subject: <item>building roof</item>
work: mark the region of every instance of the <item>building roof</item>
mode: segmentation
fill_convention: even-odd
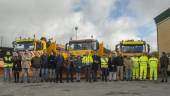
[[[154,19],[156,23],[159,23],[166,19],[170,17],[170,8],[169,8],[156,17]]]

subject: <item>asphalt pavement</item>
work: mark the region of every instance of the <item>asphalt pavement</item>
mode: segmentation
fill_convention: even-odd
[[[170,96],[170,83],[162,83],[161,84],[160,79],[156,81],[125,81],[101,82],[101,81],[93,83],[88,83],[82,80],[80,83],[75,82],[73,83],[29,83],[22,83],[14,84],[16,83],[3,82],[2,78],[1,77],[0,84],[0,96]]]

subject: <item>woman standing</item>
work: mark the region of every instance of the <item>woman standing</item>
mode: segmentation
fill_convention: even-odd
[[[14,52],[13,55],[13,65],[14,77],[14,81],[15,83],[19,83],[19,73],[21,69],[21,56],[16,52]]]

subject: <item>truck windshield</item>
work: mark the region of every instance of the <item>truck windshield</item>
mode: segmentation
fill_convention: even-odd
[[[93,41],[89,42],[85,41],[87,42],[73,42],[69,44],[69,49],[72,50],[96,50],[97,48],[97,42]]]
[[[14,44],[14,51],[21,51],[30,50],[30,51],[34,50],[34,43],[32,42],[18,42]]]
[[[144,52],[145,48],[144,50],[144,45],[122,45],[122,52]]]

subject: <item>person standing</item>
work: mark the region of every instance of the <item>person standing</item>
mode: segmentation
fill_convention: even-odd
[[[132,79],[134,80],[138,80],[139,78],[139,59],[137,55],[136,55],[130,59],[132,59]]]
[[[167,56],[165,52],[162,52],[162,56],[160,58],[160,65],[161,69],[162,81],[160,82],[168,82],[168,78],[167,71],[169,62],[169,58]]]
[[[130,57],[125,56],[124,61],[125,69],[125,73],[126,81],[131,81],[132,77],[132,61]]]
[[[66,67],[67,71],[66,73],[67,75],[67,82],[68,84],[71,79],[71,82],[74,82],[73,78],[74,66],[75,60],[75,56],[71,54],[70,53]]]
[[[33,74],[32,77],[32,81],[33,83],[37,83],[40,82],[40,69],[41,65],[42,61],[41,63],[41,58],[39,57],[37,53],[35,53],[35,57],[32,58],[32,70]]]
[[[22,74],[21,83],[23,83],[26,79],[27,83],[30,83],[30,78],[29,73],[30,75],[30,70],[31,60],[32,58],[29,52],[29,51],[26,50],[24,53],[25,54],[22,54],[21,64],[22,70]],[[25,75],[26,72],[26,77]]]
[[[94,54],[92,57],[93,57],[92,70],[92,78],[94,82],[97,82],[97,70],[98,72],[100,65],[99,67],[100,63],[100,58],[95,51]]]
[[[116,68],[117,70],[115,60],[116,54],[114,53],[112,54],[110,54],[108,63],[109,65],[108,64],[109,74],[109,81],[115,80],[114,81],[116,80],[116,70],[117,72]]]
[[[20,77],[19,73],[21,69],[21,56],[16,52],[14,52],[13,55],[13,65],[14,77],[14,81],[15,83],[19,83],[19,75]]]
[[[81,74],[82,63],[81,58],[82,57],[78,56],[75,61],[76,68],[75,66],[76,74],[76,78],[77,82],[80,82],[81,77],[80,72]]]
[[[57,62],[56,63],[56,69],[55,67],[56,73],[56,82],[57,84],[59,80],[61,84],[62,83],[64,83],[62,81],[63,77],[62,79],[63,72],[62,74],[64,62],[64,58],[61,52],[59,50],[59,53],[56,58]]]
[[[123,73],[124,63],[122,55],[119,53],[117,57],[115,58],[115,62],[117,66],[117,80],[119,80],[123,81]]]
[[[147,53],[143,53],[143,55],[139,58],[140,66],[140,80],[146,80],[147,74],[147,70],[148,58],[146,54]]]
[[[54,82],[55,81],[55,77],[56,73],[55,75],[56,64],[57,60],[56,62],[56,57],[54,52],[51,52],[50,56],[48,57],[48,61],[49,65],[48,63],[49,73],[49,80],[50,82]]]
[[[41,62],[42,60],[41,67],[41,80],[42,82],[45,81],[47,82],[48,78],[48,59],[47,52],[45,50],[44,52],[41,56]]]
[[[11,54],[9,51],[7,51],[5,56],[3,57],[4,65],[4,81],[8,81],[6,80],[11,81],[12,79],[12,72],[13,62]]]
[[[82,62],[85,66],[85,67],[86,81],[89,82],[91,82],[92,76],[92,72],[91,72],[93,60],[92,54],[91,56],[87,51],[84,57],[83,55]]]
[[[103,81],[107,82],[107,78],[108,68],[108,57],[105,55],[100,58],[101,65],[102,77],[102,81]]]
[[[150,73],[150,80],[153,80],[154,77],[154,80],[157,80],[157,72],[158,64],[158,60],[152,53],[152,57],[149,59]]]

